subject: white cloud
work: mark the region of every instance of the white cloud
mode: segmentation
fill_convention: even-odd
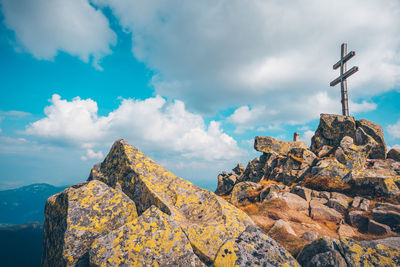
[[[355,50],[357,54],[349,63],[349,67],[354,64],[359,66],[360,71],[350,78],[348,83],[350,99],[358,103],[365,96],[380,94],[400,84],[400,38],[400,15],[400,1],[394,0],[383,1],[378,0],[330,1],[309,0],[303,1],[271,1],[253,0],[244,2],[239,0],[225,1],[163,1],[155,0],[141,1],[123,0],[119,1],[101,0],[91,0],[97,5],[110,7],[122,26],[132,34],[133,42],[132,50],[135,57],[157,72],[152,81],[158,94],[182,100],[202,111],[214,111],[221,108],[237,106],[252,106],[254,110],[265,105],[266,109],[276,111],[277,115],[297,120],[297,114],[302,114],[305,121],[315,118],[315,114],[326,113],[333,109],[340,111],[340,88],[330,88],[328,83],[340,74],[331,67],[339,58],[340,44],[347,41],[349,50]],[[323,93],[332,102],[332,106],[303,104]],[[350,105],[350,112],[374,108],[366,105]],[[245,115],[244,108],[241,115]]]
[[[38,0],[34,1],[28,0],[0,0],[6,26],[14,31],[17,41],[24,49],[33,54],[36,58],[50,60],[54,58],[60,50],[78,57],[85,62],[89,62],[91,58],[94,65],[98,68],[98,61],[104,56],[111,53],[110,46],[115,44],[116,40],[116,36],[109,26],[109,22],[100,10],[97,10],[85,0]]]
[[[240,133],[246,130],[255,128],[253,126],[258,126],[262,127],[266,125],[273,126],[273,128],[279,128],[279,124],[288,124],[293,125],[306,123],[310,119],[318,119],[322,110],[325,113],[332,113],[341,114],[341,106],[339,100],[330,98],[327,92],[320,92],[310,96],[286,96],[285,99],[280,100],[282,105],[282,109],[269,108],[264,105],[249,108],[249,106],[242,106],[235,110],[232,115],[228,117],[228,121],[236,125],[236,132]],[[349,106],[352,111],[351,114],[374,110],[377,104],[364,101],[360,103],[349,102]]]
[[[74,144],[86,149],[87,152],[83,159],[96,157],[100,158],[100,154],[94,152],[94,148],[109,145],[118,138],[123,138],[144,150],[160,153],[177,155],[187,158],[198,158],[209,161],[216,160],[223,160],[236,158],[244,154],[233,138],[223,132],[218,122],[212,121],[207,126],[201,116],[187,111],[183,102],[179,101],[168,103],[163,98],[159,96],[142,100],[123,99],[119,107],[105,116],[97,116],[98,109],[97,103],[90,99],[83,100],[77,97],[70,101],[62,100],[59,95],[53,95],[50,106],[45,108],[46,117],[28,125],[25,133],[39,138],[47,142]]]
[[[398,120],[395,124],[391,125],[390,124],[387,128],[390,135],[394,138],[400,138],[400,120]]]
[[[0,109],[0,115],[6,116],[19,117],[23,117],[31,115],[32,114],[27,112],[14,110],[8,111],[1,111]]]
[[[92,149],[87,149],[86,154],[86,155],[81,156],[81,160],[83,160],[85,161],[89,159],[93,159],[100,160],[104,158],[104,156],[102,152],[100,151],[96,152]]]
[[[310,130],[308,130],[303,133],[303,137],[300,138],[304,141],[305,141],[308,146],[312,145],[311,144],[311,139],[314,135],[315,132]]]

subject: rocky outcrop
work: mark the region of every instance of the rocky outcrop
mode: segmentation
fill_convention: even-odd
[[[387,158],[390,159],[392,159],[396,161],[400,161],[400,149],[392,148],[387,154]]]
[[[76,185],[68,188],[61,192],[47,199],[45,210],[44,236],[43,247],[42,266],[74,266],[79,262],[86,261],[90,247],[96,238],[123,225],[137,217],[136,207],[134,202],[127,197],[123,192],[109,187],[98,180]]]
[[[117,140],[104,161],[93,168],[87,183],[69,188],[63,193],[49,198],[46,210],[46,233],[44,242],[47,249],[43,256],[44,266],[71,266],[78,264],[95,266],[114,265],[153,265],[198,266],[207,265],[226,266],[226,262],[235,262],[239,265],[243,262],[268,262],[278,265],[296,266],[297,262],[286,250],[263,233],[246,214],[216,195],[174,175],[164,169],[137,149],[123,140]],[[86,187],[95,185],[102,188],[102,193],[94,193]],[[82,216],[82,204],[88,216]],[[96,205],[97,201],[105,201],[104,205]],[[105,192],[109,192],[110,197],[104,197]],[[112,198],[121,199],[120,203]],[[85,227],[78,227],[83,222]],[[258,253],[263,253],[262,260]]]
[[[307,146],[305,142],[297,141],[280,141],[275,139],[271,137],[261,136],[256,136],[255,138],[254,147],[256,151],[267,153],[267,154],[274,153],[280,155],[284,155],[288,154],[291,149],[295,148],[300,148],[307,149]]]
[[[297,259],[302,266],[317,266],[321,267],[328,266],[341,266],[345,267],[350,266],[397,266],[400,262],[400,249],[394,247],[386,246],[382,243],[377,242],[363,243],[357,242],[351,239],[342,237],[339,240],[326,237],[314,241],[303,248]]]
[[[218,184],[215,193],[219,195],[224,195],[230,193],[242,174],[245,170],[245,169],[239,162],[238,164],[230,173],[224,172],[218,175]]]
[[[359,120],[357,120],[356,123],[357,130],[362,129],[365,134],[362,134],[368,136],[367,138],[361,138],[360,142],[358,143],[364,145],[368,143],[369,143],[373,146],[369,155],[369,158],[374,159],[385,159],[386,157],[386,144],[384,139],[384,135],[382,127],[380,125],[370,121],[363,119]],[[371,137],[374,142],[368,140],[368,137]]]
[[[253,182],[245,181],[247,182],[241,182],[235,185],[231,193],[231,203],[235,205],[236,206],[248,199],[252,197],[249,195],[249,191],[250,192],[262,186],[258,184]]]

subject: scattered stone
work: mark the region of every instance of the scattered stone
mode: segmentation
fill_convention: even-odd
[[[334,209],[342,214],[345,214],[348,208],[348,202],[342,199],[329,199],[328,203],[327,201],[327,206]]]
[[[343,116],[332,114],[321,114],[320,118],[320,122],[318,127],[311,141],[311,149],[314,153],[318,154],[322,147],[326,145],[333,147],[338,147],[343,137],[348,136],[352,138],[355,138],[356,123],[353,117]]]
[[[322,204],[318,201],[314,199],[310,201],[310,217],[315,220],[326,221],[332,221],[338,223],[342,222],[343,220],[343,215],[334,209],[328,207]]]
[[[135,203],[121,191],[112,188],[97,180],[80,184],[69,187],[60,193],[54,195],[47,199],[45,210],[44,237],[42,262],[42,266],[74,266],[80,261],[85,261],[91,245],[97,237],[115,229],[136,218],[137,214]]]
[[[376,247],[376,245],[380,244],[395,249],[400,249],[400,237],[390,237],[381,239],[373,240],[368,240],[362,241],[360,242],[361,246],[366,247]]]
[[[277,194],[277,198],[284,200],[289,208],[294,210],[306,212],[308,214],[309,205],[308,202],[298,195],[287,192],[282,192]]]
[[[218,175],[218,185],[216,190],[215,193],[219,195],[224,195],[229,194],[232,190],[238,179],[238,176],[239,175],[230,173],[230,174],[226,172],[222,172],[222,173]]]
[[[382,224],[370,219],[368,223],[368,233],[376,235],[385,235],[391,233],[391,230],[389,226]]]
[[[392,159],[396,161],[400,161],[400,149],[393,148],[388,152],[387,157],[388,159]]]
[[[399,212],[400,214],[400,205],[397,205],[389,203],[376,203],[375,206],[376,209],[381,210],[388,211],[392,211]]]
[[[247,182],[241,182],[235,185],[231,193],[231,203],[236,206],[242,203],[247,199],[249,199],[249,192],[258,188],[262,186],[261,185],[253,182],[245,181]]]
[[[299,266],[297,262],[290,253],[267,235],[258,227],[250,226],[237,238],[226,241],[219,249],[216,256],[214,264],[216,266]]]
[[[364,232],[364,233],[368,231],[368,224],[369,218],[363,214],[365,213],[361,211],[350,211],[348,214],[349,223],[353,226],[358,228],[360,232]]]
[[[276,184],[272,184],[272,185],[264,190],[260,193],[260,197],[259,201],[261,202],[265,200],[268,200],[272,198],[276,198],[278,197],[278,193],[282,191],[282,187],[280,185]]]
[[[361,119],[356,121],[356,128],[361,129],[374,140],[375,144],[372,149],[369,155],[369,158],[374,159],[385,159],[386,157],[386,144],[384,139],[384,135],[382,127],[380,125],[365,119]],[[364,141],[363,146],[365,143]]]
[[[280,141],[275,139],[271,137],[261,136],[256,136],[255,139],[254,147],[256,151],[267,153],[273,153],[286,156],[292,148],[300,148],[307,149],[307,146],[305,142],[289,141]]]
[[[363,198],[358,196],[356,196],[353,200],[351,207],[354,208],[358,208]]]
[[[356,234],[355,233],[352,227],[351,227],[347,225],[344,224],[340,225],[337,231],[337,233],[340,235],[338,236],[352,237]]]
[[[390,226],[394,231],[398,231],[400,227],[399,228],[400,222],[400,213],[392,210],[386,210],[374,208],[372,211],[372,216],[374,220],[383,224]]]
[[[282,232],[283,231],[294,236],[297,236],[295,232],[288,222],[284,220],[280,219],[276,221],[275,222],[269,232],[273,232],[278,231]]]
[[[362,211],[367,211],[369,208],[370,204],[370,200],[363,198],[361,204],[360,202],[359,209]]]
[[[290,192],[299,196],[306,200],[308,203],[311,199],[312,190],[304,187],[298,186],[294,186],[291,190]]]
[[[312,241],[311,242],[319,238],[317,237],[319,236],[317,232],[313,231],[309,231],[302,234],[301,238],[308,241]]]

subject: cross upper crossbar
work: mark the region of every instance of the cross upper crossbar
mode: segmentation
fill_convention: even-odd
[[[333,65],[333,69],[336,69],[340,67],[340,76],[334,80],[330,83],[330,86],[334,86],[338,84],[339,83],[341,83],[341,94],[342,112],[344,116],[349,116],[348,104],[347,87],[347,83],[346,79],[359,70],[357,66],[351,68],[350,70],[346,71],[346,62],[354,56],[355,56],[355,52],[353,51],[347,54],[347,45],[348,44],[344,43],[341,46],[341,58],[338,62]]]

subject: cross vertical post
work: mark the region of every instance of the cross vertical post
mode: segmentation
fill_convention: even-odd
[[[347,83],[348,82],[344,79],[341,83],[341,96],[342,110],[342,114],[345,116],[349,116],[348,103]],[[344,42],[341,46],[341,60],[340,75],[342,76],[347,70],[346,66],[346,62],[343,62],[343,58],[346,56],[347,52],[347,44],[345,43]]]
[[[336,69],[340,67],[340,76],[330,83],[330,86],[334,86],[338,84],[340,81],[341,85],[341,94],[342,112],[343,116],[349,116],[348,100],[347,85],[347,81],[346,79],[359,70],[357,66],[353,67],[348,71],[347,72],[346,62],[350,59],[355,55],[355,54],[354,50],[347,54],[347,45],[348,44],[344,43],[341,46],[341,55],[340,59],[337,63],[333,65],[333,69]]]

